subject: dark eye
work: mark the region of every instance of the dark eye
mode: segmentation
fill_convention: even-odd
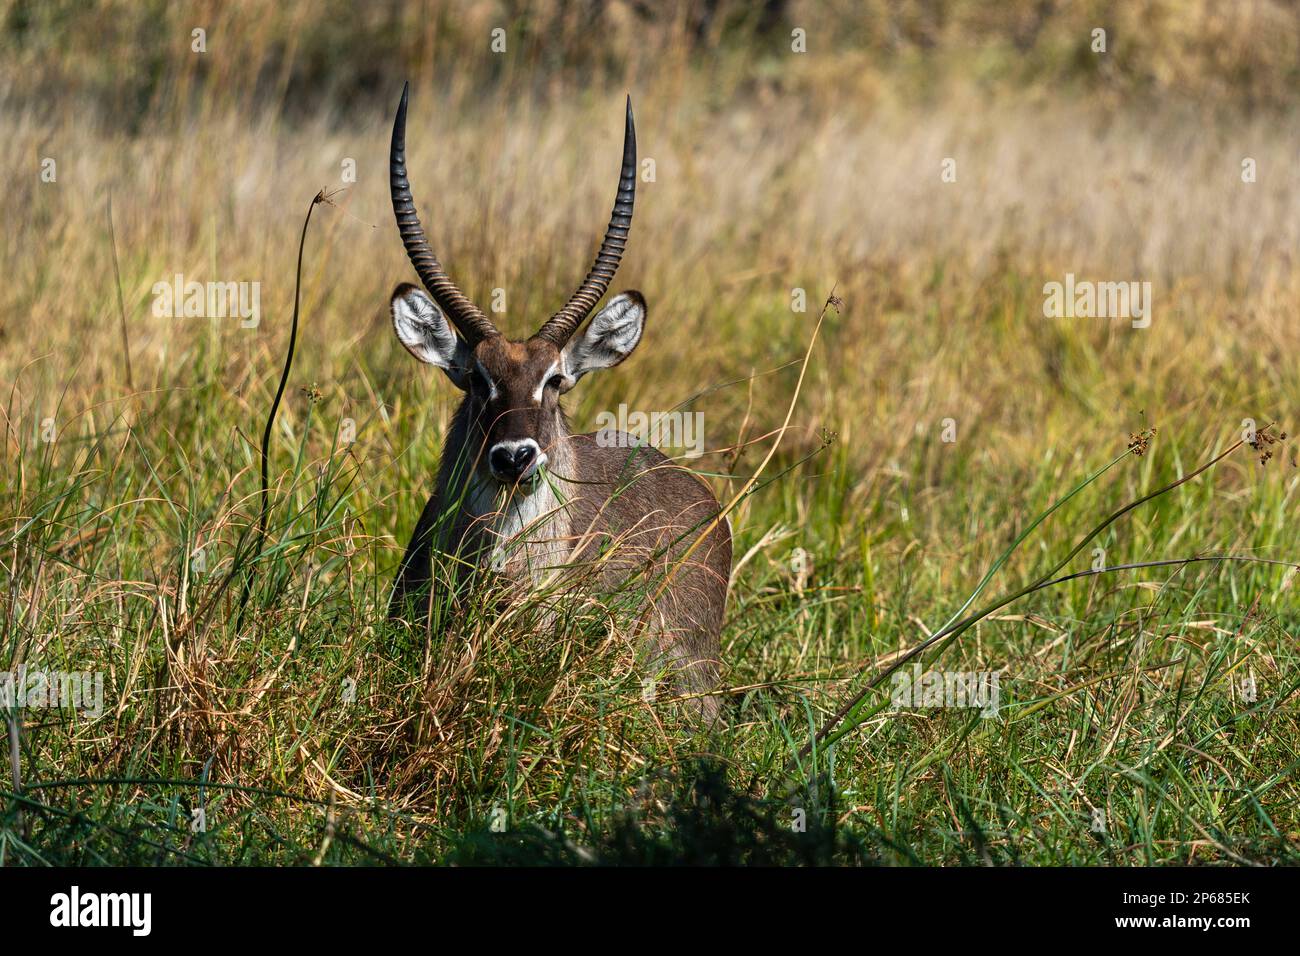
[[[550,378],[547,383],[547,387],[558,390],[563,386],[564,382],[563,376],[555,375]]]

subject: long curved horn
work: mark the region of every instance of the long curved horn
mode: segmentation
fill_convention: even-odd
[[[491,322],[457,287],[448,276],[429,245],[417,214],[407,175],[405,155],[405,134],[409,87],[409,81],[404,87],[393,128],[390,153],[390,188],[393,207],[400,235],[409,258],[425,287],[468,343],[472,346],[482,339],[500,334]]]
[[[537,337],[545,339],[558,346],[563,346],[571,336],[581,321],[588,315],[607,290],[616,272],[626,245],[632,219],[635,188],[636,160],[636,137],[630,95],[627,100],[625,135],[620,179],[612,214],[602,243],[591,269],[582,283],[563,308],[549,319],[538,331]]]

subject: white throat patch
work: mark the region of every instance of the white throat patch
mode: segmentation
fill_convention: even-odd
[[[478,481],[470,502],[477,519],[476,524],[490,546],[489,562],[494,571],[530,579],[536,583],[547,570],[562,560],[569,547],[567,540],[568,517],[564,506],[552,486],[553,478],[544,477],[530,494],[509,490],[493,482]]]

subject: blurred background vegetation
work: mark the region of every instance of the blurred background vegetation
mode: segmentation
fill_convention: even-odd
[[[573,90],[636,87],[690,64],[720,97],[761,90],[796,93],[808,82],[831,82],[850,98],[933,99],[954,83],[1039,96],[1071,89],[1081,95],[1135,101],[1180,99],[1207,109],[1249,110],[1292,107],[1300,71],[1300,6],[1284,0],[1135,0],[1126,3],[1103,0],[855,0],[738,2],[734,0],[614,0],[459,2],[254,2],[168,3],[163,0],[6,0],[0,7],[4,44],[3,102],[10,108],[69,109],[126,125],[168,125],[217,101],[242,108],[268,107],[289,117],[390,107],[391,90],[413,75],[471,87],[504,82],[540,97],[564,96]],[[190,46],[192,28],[205,28],[210,50],[226,49],[230,56],[195,57]],[[810,54],[801,65],[789,60],[790,32],[805,29]],[[504,29],[510,56],[490,52],[489,34]],[[1105,29],[1108,56],[1095,55],[1092,30]]]

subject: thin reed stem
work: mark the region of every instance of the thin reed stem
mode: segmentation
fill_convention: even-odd
[[[260,451],[260,503],[257,542],[245,575],[237,619],[237,629],[242,627],[246,606],[251,593],[253,574],[252,565],[256,563],[264,548],[267,531],[269,508],[269,446],[276,417],[291,372],[299,324],[301,291],[301,277],[306,235],[315,207],[321,203],[331,203],[331,196],[322,188],[312,200],[302,226],[295,275],[295,293],[289,341],[281,377],[267,419],[263,434]]]

